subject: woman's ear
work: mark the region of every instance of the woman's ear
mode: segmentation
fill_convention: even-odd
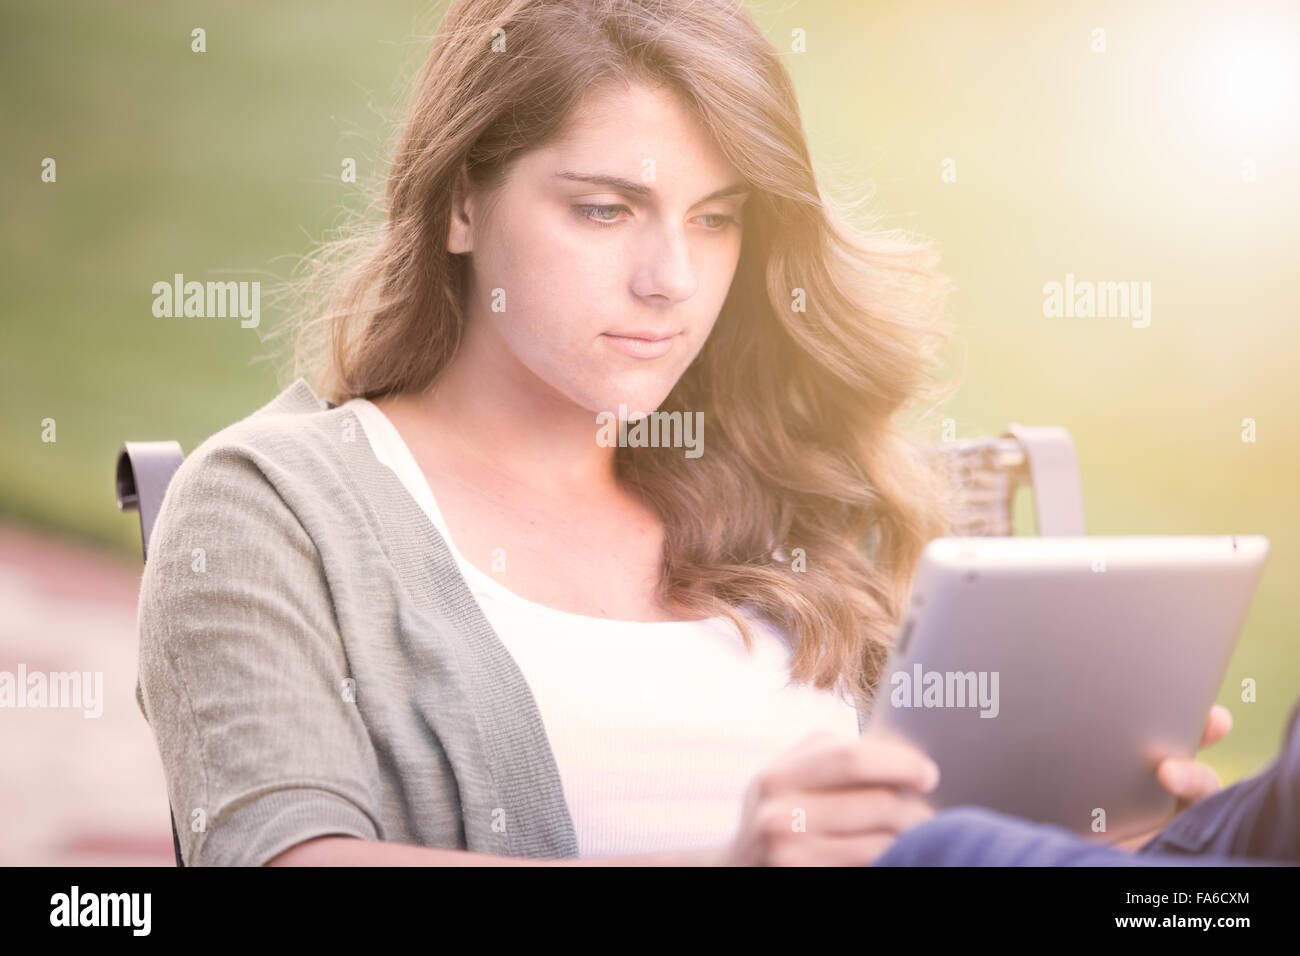
[[[448,251],[453,254],[467,253],[472,251],[470,190],[465,168],[463,163],[453,184],[447,245]]]

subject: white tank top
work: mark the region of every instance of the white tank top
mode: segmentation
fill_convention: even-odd
[[[355,412],[378,459],[394,472],[442,535],[480,608],[522,672],[541,714],[575,828],[580,857],[599,857],[723,846],[736,831],[747,785],[763,766],[815,730],[826,730],[850,740],[859,737],[856,708],[831,691],[787,684],[790,650],[784,636],[752,614],[753,654],[746,651],[739,632],[723,617],[687,622],[635,622],[592,617],[558,610],[523,598],[465,559],[455,546],[423,472],[392,422],[369,400],[356,398],[342,404]]]

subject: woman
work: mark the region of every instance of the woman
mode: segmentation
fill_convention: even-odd
[[[945,495],[897,424],[903,410],[940,392],[931,376],[943,289],[929,251],[892,235],[857,233],[834,214],[815,181],[791,84],[777,53],[742,8],[726,3],[613,0],[466,1],[451,4],[418,83],[387,183],[386,223],[373,245],[348,243],[314,355],[319,394],[301,378],[261,411],[209,438],[177,472],[157,524],[141,595],[141,705],[157,733],[187,863],[871,863],[899,832],[934,816],[923,799],[938,771],[923,753],[859,734],[922,546],[945,529]],[[627,433],[654,413],[704,423],[695,449],[603,442],[612,415]],[[1215,789],[1208,767],[1183,760],[1189,799]]]

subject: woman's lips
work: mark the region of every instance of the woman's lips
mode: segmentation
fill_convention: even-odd
[[[613,347],[626,354],[636,358],[651,359],[662,357],[670,350],[676,337],[676,333],[671,334],[637,333],[618,334],[614,333],[603,333]]]

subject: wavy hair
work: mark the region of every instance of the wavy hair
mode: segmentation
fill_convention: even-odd
[[[616,449],[618,479],[656,511],[665,528],[660,598],[682,615],[728,617],[752,647],[745,607],[790,636],[791,680],[849,690],[859,707],[869,707],[924,544],[949,530],[946,481],[900,423],[904,411],[931,408],[943,392],[935,356],[951,334],[941,324],[946,285],[932,248],[896,231],[854,226],[817,185],[793,86],[777,52],[741,4],[720,0],[453,0],[443,18],[414,88],[387,178],[381,222],[325,244],[311,257],[306,286],[322,290],[295,338],[294,373],[308,332],[308,377],[330,401],[424,390],[454,357],[464,328],[464,260],[446,249],[453,184],[463,169],[473,185],[489,189],[507,176],[512,160],[558,135],[578,98],[602,84],[643,82],[671,89],[714,136],[718,148],[751,186],[740,258],[731,288],[708,340],[659,410],[703,411],[711,432],[707,453],[693,460],[649,447]]]

